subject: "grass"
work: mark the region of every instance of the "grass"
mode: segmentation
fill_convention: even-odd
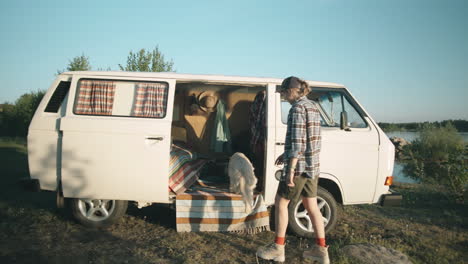
[[[26,139],[22,137],[0,137],[0,145],[4,147],[6,146],[10,146],[14,147],[18,145],[24,146],[25,148],[26,144]]]
[[[175,228],[175,212],[168,207],[154,205],[140,210],[131,205],[126,215],[117,224],[106,230],[91,230],[78,225],[62,210],[55,209],[55,195],[49,192],[29,193],[22,191],[17,184],[17,180],[28,175],[26,148],[24,144],[11,141],[0,141],[0,150],[2,190],[0,194],[0,263],[255,263],[255,252],[257,247],[273,240],[274,236],[273,232],[265,232],[255,235],[244,235],[224,233],[176,233]],[[327,236],[332,263],[346,264],[357,262],[344,256],[342,250],[344,246],[356,243],[370,243],[380,245],[398,250],[409,256],[414,263],[462,263],[467,259],[468,237],[467,227],[468,219],[468,211],[466,205],[455,204],[450,202],[445,195],[445,191],[433,186],[399,184],[394,187],[405,196],[401,207],[385,208],[375,205],[344,206],[340,210],[341,216],[336,228]],[[287,263],[301,263],[301,251],[307,246],[307,240],[288,235]]]

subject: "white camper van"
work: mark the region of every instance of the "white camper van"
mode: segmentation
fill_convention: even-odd
[[[76,219],[87,226],[107,226],[125,213],[128,201],[136,202],[140,207],[154,203],[175,204],[176,196],[201,183],[215,182],[214,188],[229,185],[229,179],[226,175],[226,165],[231,153],[242,152],[253,162],[258,180],[256,193],[262,194],[267,205],[273,205],[278,182],[277,177],[281,169],[273,163],[283,153],[286,130],[286,118],[291,105],[276,92],[283,79],[212,75],[198,75],[170,73],[112,72],[87,72],[64,72],[53,82],[36,111],[29,128],[28,139],[28,154],[30,177],[24,184],[36,190],[57,192],[58,207],[66,200]],[[321,115],[322,148],[320,156],[319,205],[322,211],[327,231],[333,228],[338,216],[337,205],[381,203],[385,205],[398,203],[402,197],[389,191],[394,163],[394,146],[377,124],[343,85],[325,82],[308,81],[313,91],[307,96],[318,104]],[[314,231],[300,200],[290,203],[290,225],[293,231],[302,236],[311,236]],[[173,153],[181,149],[189,154],[194,170],[174,180]],[[229,128],[223,144],[213,147],[213,137],[218,124],[216,106],[223,103],[223,116]]]

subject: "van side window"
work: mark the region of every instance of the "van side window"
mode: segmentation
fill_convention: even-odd
[[[352,128],[363,128],[367,127],[367,124],[355,108],[349,101],[347,97],[344,93],[335,91],[330,91],[322,92],[318,91],[318,102],[325,114],[328,122],[326,122],[321,126],[336,127],[340,127],[340,120],[341,112],[346,112],[348,119],[348,126]]]
[[[287,120],[289,112],[290,108],[291,110],[291,105],[289,102],[282,98],[281,101],[281,119],[283,124],[287,124]],[[327,126],[327,124],[321,112],[321,118],[320,120],[321,126]]]
[[[60,81],[59,85],[57,87],[51,97],[44,111],[46,112],[53,113],[57,113],[65,98],[70,88],[71,82],[67,81]]]
[[[166,111],[167,99],[167,84],[161,83],[136,83],[136,90],[135,103],[132,110],[132,116],[160,118],[165,116]]]
[[[74,113],[80,115],[120,116],[129,117],[164,118],[166,114],[168,90],[168,84],[163,82],[137,82],[121,80],[107,80],[83,79],[78,82],[77,94],[75,100]]]
[[[317,103],[317,105],[321,114],[321,118],[320,122],[322,127],[340,127],[340,116],[342,111],[347,112],[348,122],[348,127],[353,128],[363,128],[367,127],[367,124],[356,109],[349,101],[346,95],[342,92],[321,90],[318,88],[313,90],[308,96],[309,99]],[[282,98],[281,101],[281,119],[283,124],[287,124],[287,119],[291,104]]]
[[[75,106],[74,110],[76,114],[95,115],[112,115],[113,104],[115,91],[116,86],[114,82],[110,81],[94,80],[80,80],[78,87],[78,92],[76,98]]]

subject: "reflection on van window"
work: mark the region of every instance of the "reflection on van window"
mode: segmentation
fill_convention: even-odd
[[[79,80],[78,87],[74,108],[74,114],[93,115],[125,116],[132,117],[162,118],[166,116],[168,84],[160,82],[142,82],[120,81],[96,80]]]
[[[328,126],[335,127],[340,127],[340,117],[342,112],[346,112],[348,121],[347,126],[351,128],[363,128],[367,127],[367,124],[351,103],[350,105],[348,98],[344,93],[340,92],[330,91],[325,92],[318,92],[318,102],[328,119]]]
[[[321,116],[321,126],[326,127],[340,127],[340,116],[343,111],[347,113],[348,127],[353,128],[363,128],[367,127],[367,124],[352,104],[350,104],[348,98],[344,93],[337,91],[327,91],[313,90],[308,96],[308,98],[317,103]],[[287,124],[287,117],[292,104],[281,98],[281,117],[282,123]]]
[[[281,99],[281,121],[283,124],[287,124],[288,122],[288,117],[289,111],[291,108],[291,104],[287,101],[283,99]],[[321,112],[320,114],[320,125],[323,126],[328,126],[328,125],[323,118],[323,116]]]
[[[291,104],[287,101],[282,98],[281,101],[281,119],[283,124],[287,124],[287,120],[289,112],[289,111],[291,108]],[[320,119],[321,126],[327,126],[327,124],[323,117],[322,112],[321,114],[321,121]]]

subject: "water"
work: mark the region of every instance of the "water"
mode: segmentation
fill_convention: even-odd
[[[393,174],[395,182],[410,183],[416,183],[418,182],[409,177],[404,173],[403,172],[403,165],[395,161],[394,170]],[[419,137],[419,133],[417,132],[404,132],[396,131],[394,132],[387,132],[386,134],[389,138],[394,137],[399,137],[404,139],[410,142],[413,141]],[[465,142],[468,142],[468,133],[466,132],[460,132],[462,133],[458,133],[461,135]]]
[[[405,132],[396,131],[394,132],[387,132],[386,134],[389,138],[394,137],[398,137],[403,138],[408,141],[413,141],[419,137],[419,133],[417,132],[409,132],[403,131]],[[465,142],[468,142],[468,132],[460,132],[459,134],[461,135]]]
[[[394,179],[395,182],[406,183],[416,183],[419,182],[411,178],[403,172],[403,165],[395,161],[393,173]]]

